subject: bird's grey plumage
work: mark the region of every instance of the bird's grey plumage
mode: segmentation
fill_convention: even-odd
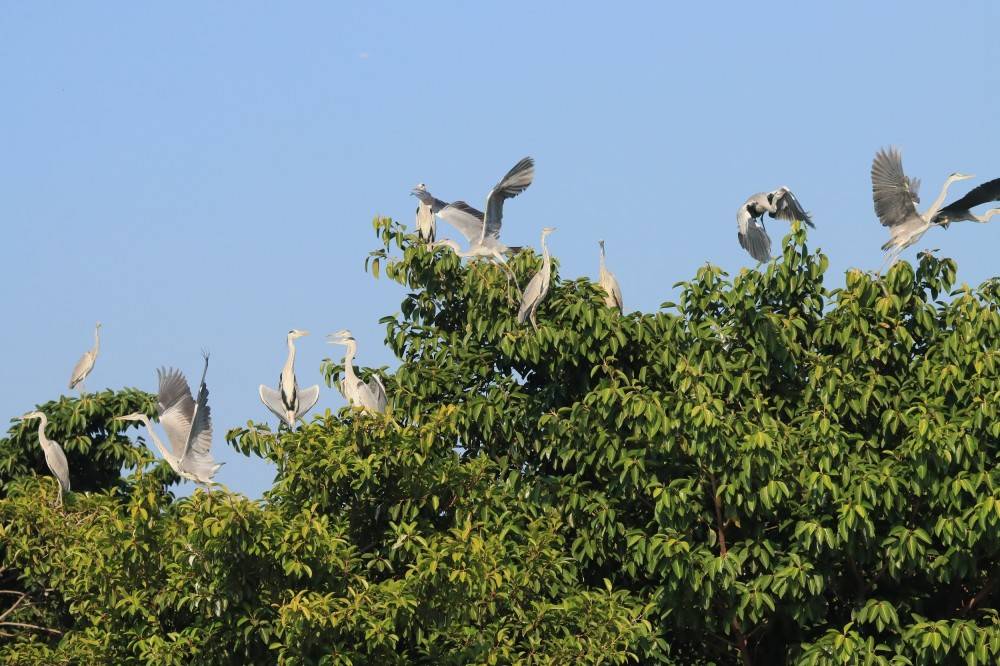
[[[99,321],[95,326],[95,330],[94,334],[95,338],[94,346],[82,355],[73,369],[68,386],[69,389],[73,389],[79,385],[82,392],[83,386],[83,382],[93,369],[99,352],[101,323]]]
[[[523,292],[517,317],[518,324],[524,325],[525,319],[529,319],[534,329],[538,329],[536,317],[537,309],[546,296],[549,289],[551,276],[551,258],[546,242],[546,237],[556,228],[550,227],[544,227],[541,233],[541,243],[543,254],[542,266],[529,282]]]
[[[949,188],[954,182],[967,179],[972,176],[953,172],[946,180],[936,200],[922,213],[918,212],[915,205],[919,200],[917,193],[919,181],[906,175],[903,169],[900,151],[894,147],[880,149],[876,154],[871,167],[871,175],[874,209],[881,224],[889,228],[891,238],[880,248],[886,252],[885,266],[889,266],[904,249],[916,243],[929,228],[940,211]]]
[[[44,457],[48,468],[59,484],[60,492],[57,503],[62,504],[62,494],[71,492],[68,462],[65,454],[59,443],[46,437],[45,432],[47,425],[47,417],[42,411],[34,411],[21,416],[19,420],[39,419],[38,432],[39,443],[43,450]]]
[[[384,412],[388,404],[387,396],[384,386],[377,374],[373,374],[372,378],[366,383],[354,372],[353,363],[357,349],[357,343],[352,333],[347,329],[343,329],[328,336],[328,343],[333,344],[345,345],[346,349],[344,361],[344,377],[340,385],[341,391],[345,398],[351,406],[378,413]]]
[[[308,331],[293,329],[287,334],[286,342],[288,349],[288,356],[279,376],[278,391],[262,384],[259,387],[259,396],[265,406],[290,428],[294,429],[296,421],[301,419],[318,401],[319,391],[319,386],[315,385],[305,389],[299,388],[294,371],[294,362],[296,351],[293,341],[308,334]]]
[[[623,301],[620,286],[615,275],[606,269],[605,250],[605,245],[603,240],[599,241],[600,252],[599,283],[605,292],[605,304],[609,307],[614,308],[622,312],[623,310]]]
[[[973,214],[971,209],[986,203],[1000,200],[1000,177],[982,184],[972,189],[965,195],[954,202],[942,208],[935,216],[932,222],[936,225],[965,220],[969,221],[986,222],[992,215],[1000,213],[1000,209],[993,209],[980,216]]]
[[[503,206],[506,199],[514,197],[521,193],[531,185],[534,175],[534,163],[532,157],[525,157],[509,170],[497,185],[493,187],[488,195],[483,227],[483,236],[498,238],[502,224]]]
[[[425,184],[419,183],[410,194],[418,197],[418,203],[415,222],[420,239],[428,243],[434,243],[436,235],[436,225],[435,216],[446,203],[433,197],[427,192]],[[422,193],[426,196],[418,196],[418,192]]]
[[[147,415],[136,413],[115,418],[122,420],[140,421],[145,425],[152,441],[171,468],[182,478],[206,485],[213,483],[213,478],[222,464],[215,462],[211,452],[211,443],[213,429],[206,380],[209,355],[203,352],[204,364],[197,400],[193,399],[186,379],[179,370],[172,368],[159,368],[157,372],[159,386],[157,402],[158,419],[165,430],[171,449],[167,448],[157,436]]]
[[[747,199],[740,207],[737,212],[738,239],[741,246],[755,259],[760,262],[768,261],[771,257],[771,242],[763,222],[763,217],[765,213],[774,218],[790,221],[800,220],[810,227],[814,227],[811,217],[788,188],[784,186],[772,191],[756,193]]]

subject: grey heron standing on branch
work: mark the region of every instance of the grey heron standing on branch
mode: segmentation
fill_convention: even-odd
[[[965,221],[972,221],[985,224],[993,216],[1000,213],[1000,208],[995,208],[985,211],[982,216],[974,214],[971,209],[982,204],[1000,200],[1000,177],[978,186],[956,201],[943,208],[934,216],[932,223],[946,226],[952,222]]]
[[[531,185],[534,174],[534,163],[531,157],[525,157],[516,164],[490,191],[487,197],[485,214],[462,201],[445,204],[431,196],[425,189],[415,188],[412,193],[433,209],[440,206],[436,212],[437,216],[455,227],[469,241],[469,247],[464,251],[453,241],[438,241],[435,245],[451,247],[459,257],[485,257],[504,265],[506,261],[505,255],[518,249],[508,247],[499,240],[503,217],[504,200],[517,196]]]
[[[615,275],[611,272],[607,270],[605,260],[605,240],[599,240],[600,253],[599,284],[605,292],[605,303],[608,307],[616,309],[620,312],[623,312],[623,301],[620,286]]]
[[[551,257],[545,240],[549,234],[556,230],[554,227],[544,227],[541,232],[541,245],[543,253],[542,267],[531,279],[523,293],[517,317],[518,323],[522,325],[526,318],[530,319],[533,328],[537,331],[536,313],[539,305],[544,299],[549,289],[551,276]]]
[[[259,396],[266,407],[291,429],[295,428],[296,421],[302,418],[318,401],[319,391],[319,386],[315,385],[306,389],[299,389],[294,371],[294,363],[296,352],[294,341],[299,338],[308,335],[308,331],[293,329],[288,332],[286,340],[288,348],[288,356],[279,376],[279,390],[275,390],[262,384],[259,388]]]
[[[94,337],[95,337],[94,346],[83,354],[72,371],[68,386],[69,390],[79,386],[81,394],[85,391],[83,382],[93,369],[99,351],[100,343],[100,335],[101,323],[97,322],[95,326]]]
[[[917,192],[919,181],[905,176],[899,150],[892,147],[879,151],[874,158],[871,169],[874,209],[882,225],[890,228],[890,239],[880,248],[886,252],[886,258],[882,268],[890,266],[904,249],[916,243],[933,224],[944,224],[933,222],[942,208],[948,190],[953,183],[973,177],[959,172],[951,174],[946,180],[937,199],[922,213],[918,213],[914,204],[920,201]],[[952,210],[948,215],[958,215],[959,210]]]
[[[58,482],[59,490],[57,505],[62,506],[62,494],[70,492],[71,488],[66,455],[57,441],[48,439],[44,433],[47,426],[47,415],[40,411],[33,411],[20,416],[19,420],[39,419],[38,432],[39,443],[42,447],[46,463],[50,471]]]
[[[387,405],[387,397],[384,386],[377,374],[373,374],[371,379],[367,384],[355,374],[353,363],[357,349],[356,340],[351,332],[345,328],[328,336],[328,343],[347,346],[344,361],[344,377],[341,383],[341,390],[344,396],[352,406],[379,413],[384,412]]]
[[[748,198],[737,211],[738,237],[741,246],[758,262],[768,261],[771,257],[771,242],[763,223],[763,217],[766,212],[770,217],[790,221],[799,220],[814,228],[810,215],[805,211],[792,192],[786,187],[781,187],[773,191],[757,193]]]
[[[428,194],[424,183],[419,183],[410,194],[416,197],[418,192],[426,193],[424,197],[419,199],[418,205],[416,211],[416,225],[419,238],[428,243],[434,243],[436,236],[436,222],[435,217],[446,204],[446,203]]]
[[[159,420],[167,435],[173,451],[167,449],[156,434],[147,415],[139,412],[117,417],[116,420],[137,421],[144,424],[151,439],[163,457],[178,476],[203,485],[210,485],[221,464],[215,462],[211,452],[212,426],[210,409],[207,403],[208,391],[205,380],[210,355],[203,352],[204,367],[196,402],[193,398],[187,381],[181,372],[173,368],[157,370],[159,383],[157,409]]]

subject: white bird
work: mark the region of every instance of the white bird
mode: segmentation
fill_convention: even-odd
[[[737,211],[738,237],[740,245],[758,262],[768,261],[771,257],[771,242],[763,223],[763,217],[766,212],[770,217],[789,221],[800,220],[810,227],[815,227],[809,215],[802,207],[792,192],[786,187],[781,187],[773,191],[757,193],[748,198]]]
[[[434,243],[436,235],[436,221],[435,217],[446,204],[442,201],[435,198],[428,194],[419,198],[419,202],[416,211],[416,218],[415,220],[419,238],[428,243]],[[411,193],[412,196],[418,196],[417,193],[427,193],[426,185],[420,182]]]
[[[47,466],[52,474],[57,480],[60,490],[57,500],[58,505],[62,506],[62,494],[70,492],[71,488],[66,455],[57,441],[48,439],[44,432],[47,426],[47,417],[42,411],[34,411],[20,416],[19,420],[39,419],[38,432],[39,443],[42,447]]]
[[[372,378],[367,384],[355,374],[353,363],[357,349],[357,343],[352,333],[346,328],[328,336],[328,343],[333,344],[338,344],[347,346],[344,361],[344,378],[341,382],[341,392],[352,406],[379,413],[385,412],[387,404],[387,398],[385,389],[378,375],[373,373]]]
[[[259,395],[265,406],[290,428],[294,429],[296,421],[302,418],[318,401],[319,393],[319,385],[315,385],[306,389],[299,389],[294,371],[294,363],[296,351],[294,341],[299,338],[308,335],[308,331],[293,329],[288,332],[286,340],[288,348],[288,356],[279,376],[279,390],[275,390],[262,384],[259,388]]]
[[[185,479],[204,485],[213,484],[213,479],[221,464],[214,461],[211,451],[212,427],[210,409],[207,403],[209,393],[205,381],[209,358],[208,353],[203,353],[204,365],[197,401],[193,400],[189,386],[183,374],[174,368],[156,370],[159,382],[157,411],[162,425],[171,444],[172,451],[167,449],[156,434],[147,415],[139,412],[117,417],[116,420],[137,421],[144,424],[153,443],[176,474]]]
[[[533,327],[537,331],[536,313],[539,305],[546,296],[550,286],[551,270],[551,260],[549,251],[546,244],[546,237],[556,229],[552,227],[544,227],[541,232],[541,245],[543,253],[543,260],[542,267],[533,277],[524,290],[517,318],[518,324],[523,324],[528,317]]]
[[[92,371],[99,351],[101,322],[97,322],[95,328],[94,336],[95,340],[93,348],[85,352],[80,358],[73,370],[69,381],[68,388],[72,389],[78,386],[81,394],[84,392],[84,380]]]
[[[623,311],[623,301],[620,286],[614,274],[607,270],[605,260],[605,240],[599,240],[600,252],[600,262],[599,283],[605,292],[605,303],[608,307]]]
[[[917,194],[918,181],[905,175],[899,150],[893,147],[888,149],[881,149],[874,158],[871,169],[871,175],[874,209],[882,225],[890,228],[890,240],[880,248],[887,252],[883,268],[890,265],[904,249],[916,243],[934,223],[946,225],[948,218],[936,221],[950,187],[955,182],[968,179],[973,176],[956,172],[951,174],[946,180],[937,199],[922,213],[918,213],[914,204],[920,200]],[[947,210],[947,216],[955,215],[954,220],[960,219],[955,210]]]

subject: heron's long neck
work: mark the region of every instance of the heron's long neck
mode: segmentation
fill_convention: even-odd
[[[146,415],[142,415],[142,421],[146,428],[151,439],[165,460],[172,464],[174,457],[172,453],[167,450],[156,434],[149,419]]]
[[[95,340],[94,345],[92,350],[92,354],[96,357],[99,351],[100,343],[100,328],[96,326],[94,336],[95,334]]]
[[[48,442],[45,436],[45,432],[47,425],[47,417],[42,412],[39,417],[38,434],[40,442]]]
[[[345,377],[351,380],[356,380],[356,376],[353,367],[353,363],[356,353],[357,347],[356,342],[352,340],[347,342],[346,346],[347,348],[344,360],[344,367]]]
[[[293,337],[288,337],[287,341],[288,349],[288,356],[282,371],[282,375],[289,376],[293,373],[294,363],[296,352]]]
[[[546,270],[551,266],[550,254],[546,242],[546,238],[544,235],[541,239],[541,244],[543,252],[543,266]]]
[[[1000,214],[1000,208],[995,208],[987,211],[981,216],[976,217],[977,221],[981,223],[985,223],[989,221],[994,215]]]
[[[600,253],[600,269],[601,273],[606,272],[605,251],[603,246],[601,246]]]
[[[955,181],[953,177],[949,177],[945,182],[938,197],[924,213],[922,216],[927,220],[932,220],[935,215],[939,212],[942,207],[949,188]]]

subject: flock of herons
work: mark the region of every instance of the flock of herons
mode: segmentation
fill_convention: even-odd
[[[977,216],[972,209],[988,202],[1000,200],[1000,178],[982,184],[951,204],[943,205],[951,184],[973,177],[957,172],[948,176],[937,199],[922,214],[917,211],[919,180],[905,175],[899,151],[893,148],[878,151],[871,167],[874,207],[881,224],[889,228],[890,240],[881,248],[887,253],[884,267],[891,264],[904,249],[916,243],[931,226],[946,228],[954,221],[986,222],[1000,210],[996,207]],[[459,257],[480,258],[501,265],[517,287],[516,279],[506,264],[506,257],[520,250],[500,242],[504,201],[528,189],[534,177],[534,161],[529,157],[520,160],[488,193],[484,214],[463,201],[445,202],[432,196],[423,183],[411,191],[420,200],[415,214],[418,237],[430,247],[448,247]],[[147,414],[137,413],[116,417],[117,420],[142,422],[165,460],[180,477],[209,486],[220,466],[211,455],[212,424],[205,380],[209,356],[204,352],[204,367],[197,397],[193,398],[187,381],[177,369],[158,369],[158,419],[172,447],[168,449],[156,434]],[[741,246],[758,262],[771,259],[771,242],[763,223],[764,216],[813,225],[811,218],[787,186],[752,195],[737,211],[738,238]],[[292,329],[286,336],[288,355],[279,376],[278,388],[259,386],[260,401],[290,429],[318,402],[319,385],[300,390],[294,373],[295,341],[309,332]],[[385,388],[376,374],[366,383],[354,373],[353,362],[358,344],[350,331],[344,329],[327,337],[330,343],[346,346],[341,392],[353,408],[382,413],[388,404]],[[555,229],[547,226],[541,230],[542,266],[522,292],[517,318],[519,324],[529,321],[537,329],[536,311],[548,292],[551,274],[551,261],[545,238]],[[67,458],[58,443],[45,437],[46,414],[34,410],[19,419],[39,419],[38,436],[48,467],[60,484],[59,504],[70,486]],[[606,306],[622,311],[623,301],[617,278],[606,269],[604,244],[600,241],[600,285],[604,291]],[[83,382],[93,369],[99,351],[101,323],[96,324],[94,348],[84,353],[72,373],[68,388],[83,391]],[[452,239],[437,240],[436,217],[454,226],[468,241],[466,250]]]

